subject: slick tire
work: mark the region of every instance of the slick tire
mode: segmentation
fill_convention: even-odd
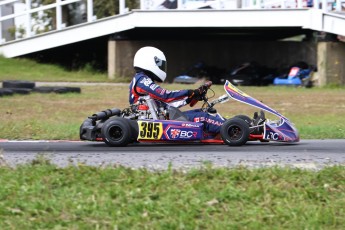
[[[106,121],[107,123],[110,119],[111,120],[121,119],[123,122],[127,123],[130,129],[130,134],[131,132],[130,139],[129,143],[137,142],[138,137],[139,133],[139,128],[138,124],[136,120],[125,119],[120,117],[112,117],[108,120]],[[103,125],[104,127],[104,124]]]
[[[54,92],[54,87],[46,86],[39,86],[41,87],[37,87],[33,88],[33,92],[44,93],[50,93]]]
[[[13,95],[13,91],[10,89],[4,88],[0,88],[0,97],[5,96],[9,96]]]
[[[115,119],[111,119],[106,121],[103,125],[101,129],[101,135],[105,143],[110,146],[115,147],[121,147],[126,146],[131,142],[132,138],[131,130],[130,126],[128,122],[125,118],[117,118]]]
[[[54,90],[55,93],[81,93],[81,88],[77,87],[55,87]]]
[[[235,117],[224,122],[220,130],[220,133],[224,143],[230,146],[241,146],[245,144],[249,139],[249,133],[250,135],[249,126],[247,122],[240,118],[236,117]]]
[[[239,118],[243,120],[250,126],[250,125],[252,121],[252,119],[246,115],[236,115],[235,118]]]
[[[13,91],[13,93],[18,94],[26,95],[31,93],[30,92],[33,90],[29,88],[7,88]]]
[[[252,128],[253,123],[252,125],[252,122],[253,120],[248,116],[246,115],[237,115],[233,118],[239,118],[243,120],[248,124],[250,133],[251,133],[256,129]]]
[[[129,125],[131,130],[131,134],[130,143],[136,142],[138,138],[139,133],[139,129],[137,121],[133,120],[125,119]]]
[[[22,88],[33,89],[35,86],[35,82],[28,81],[12,80],[6,80],[1,84],[3,84],[3,88]]]
[[[42,86],[40,87],[36,87],[32,90],[35,92],[42,93],[56,93],[60,94],[67,93],[81,93],[81,89],[78,87],[68,87],[50,86]]]

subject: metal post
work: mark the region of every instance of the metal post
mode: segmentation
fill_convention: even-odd
[[[25,0],[26,6],[26,37],[31,37],[31,12],[30,14],[31,6],[31,0]]]
[[[87,0],[87,22],[92,22],[93,20],[93,0]]]
[[[119,0],[119,14],[123,14],[125,11],[125,0]]]
[[[57,3],[56,8],[56,30],[61,30],[62,26],[61,27],[62,23],[62,13],[61,0],[56,0],[56,5]]]
[[[257,9],[261,8],[261,0],[255,0],[255,7],[253,7]]]
[[[3,42],[2,33],[2,21],[0,21],[0,44],[4,43]],[[0,19],[2,15],[2,7],[0,4]]]
[[[326,0],[322,0],[322,10],[324,11],[328,11],[328,1]]]
[[[336,0],[336,9],[335,10],[340,12],[341,10],[342,12],[342,5],[341,7],[342,1],[340,0]]]
[[[184,0],[177,0],[177,9],[184,9]]]

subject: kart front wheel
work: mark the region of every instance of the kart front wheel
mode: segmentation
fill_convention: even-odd
[[[249,126],[246,121],[240,118],[234,118],[230,119],[225,122],[224,123],[221,128],[220,131],[221,136],[224,142],[225,143],[230,146],[239,146],[243,145],[248,141],[250,132],[249,130]]]
[[[250,125],[252,121],[252,119],[246,115],[237,115],[233,118],[239,118],[243,120],[250,126]]]
[[[103,138],[105,143],[110,146],[115,146],[115,147],[128,145],[131,141],[131,129],[128,123],[125,119],[126,118],[116,118],[118,119],[113,119],[106,121],[103,125],[101,129],[101,134]]]

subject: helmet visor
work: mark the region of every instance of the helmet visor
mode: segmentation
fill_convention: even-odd
[[[161,59],[156,56],[154,58],[155,62],[159,69],[165,72],[165,74],[167,69],[167,65],[166,61]]]

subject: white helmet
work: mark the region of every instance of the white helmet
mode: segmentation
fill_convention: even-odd
[[[154,74],[158,79],[154,79],[163,82],[166,78],[166,69],[167,67],[166,58],[163,52],[156,48],[147,46],[142,48],[137,51],[134,57],[134,62],[133,64],[134,68],[139,68],[150,72]]]

